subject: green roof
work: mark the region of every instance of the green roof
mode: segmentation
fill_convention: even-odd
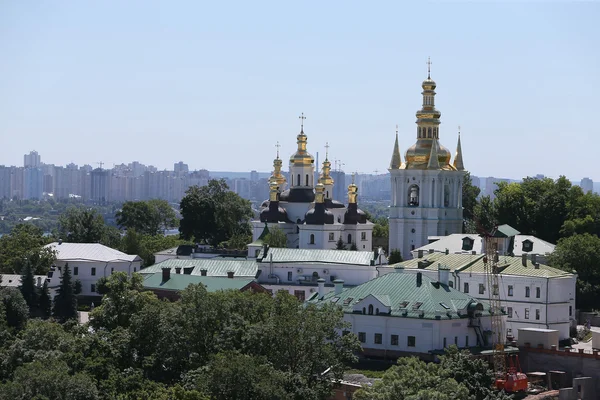
[[[494,232],[493,237],[498,237],[502,238],[502,237],[506,238],[515,236],[520,234],[521,233],[509,225],[505,224],[497,226]]]
[[[209,293],[221,290],[240,290],[253,281],[253,279],[243,278],[236,278],[232,279],[220,277],[214,277],[191,275],[175,274],[171,274],[169,280],[165,282],[162,281],[162,273],[156,273],[148,275],[144,280],[143,286],[148,289],[159,289],[166,290],[181,291],[191,284],[196,284],[200,283],[204,285]]]
[[[264,239],[270,234],[267,223],[265,221],[265,225],[263,230],[261,234],[256,240],[249,244],[249,246],[262,246],[264,242]]]
[[[266,257],[259,260],[259,262],[270,263],[321,263],[344,264],[370,266],[374,259],[374,253],[371,251],[355,251],[343,250],[321,249],[304,249],[282,248],[269,248]]]
[[[469,273],[484,273],[485,271],[483,260],[484,255],[480,254],[461,254],[429,253],[420,258],[416,258],[398,263],[405,268],[409,268],[431,270],[437,270],[440,263],[443,267],[447,267],[453,272],[457,272],[462,274]],[[550,278],[555,277],[569,277],[573,274],[542,264],[538,264],[538,268],[528,259],[524,267],[522,263],[522,257],[508,256],[499,256],[498,266],[501,274]]]
[[[226,277],[228,272],[233,271],[235,277],[255,278],[258,270],[257,264],[255,260],[248,260],[244,258],[236,259],[223,259],[219,257],[213,258],[177,259],[169,259],[138,271],[142,274],[151,274],[161,272],[163,268],[171,268],[171,276],[176,275],[175,268],[182,268],[183,275],[183,268],[193,267],[191,275],[201,275],[201,269],[207,270],[207,276]]]
[[[309,303],[322,304],[333,303],[342,307],[345,313],[362,312],[362,307],[369,307],[360,303],[362,300],[372,296],[384,305],[390,304],[390,314],[384,313],[380,310],[380,314],[406,318],[437,319],[455,319],[468,317],[467,310],[469,305],[478,305],[482,315],[489,315],[489,304],[473,298],[468,295],[433,280],[421,274],[422,281],[420,286],[417,285],[417,274],[398,272],[387,274],[355,287],[343,290],[340,294],[330,292],[321,299],[317,298],[318,294],[309,299]]]

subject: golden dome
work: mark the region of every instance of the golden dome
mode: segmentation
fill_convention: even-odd
[[[322,173],[319,178],[318,183],[324,185],[333,185],[334,181],[332,177],[330,176],[331,164],[328,160],[327,157],[323,163]]]
[[[282,164],[283,164],[281,159],[279,159],[279,154],[278,154],[276,159],[273,161],[273,165],[274,169],[272,174],[269,179],[269,185],[273,184],[271,183],[275,183],[281,188],[283,188],[286,182],[286,178],[281,174]]]
[[[293,164],[295,166],[312,166],[314,163],[314,158],[311,154],[307,152],[306,147],[307,149],[307,137],[302,130],[297,137],[297,141],[298,147],[297,151],[290,157],[290,164]]]
[[[351,203],[356,203],[357,201],[357,196],[358,188],[356,184],[354,183],[355,175],[354,173],[352,176],[352,182],[348,187],[348,202]]]
[[[323,184],[322,183],[318,183],[315,187],[315,202],[318,203],[323,203],[324,201],[324,194],[325,188]]]
[[[406,169],[427,169],[427,164],[428,166],[433,140],[431,139],[418,139],[417,142],[408,149],[405,154],[406,164]],[[440,168],[447,170],[454,169],[450,164],[451,154],[449,150],[440,144],[437,150]]]

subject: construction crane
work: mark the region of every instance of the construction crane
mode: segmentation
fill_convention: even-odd
[[[521,372],[518,355],[507,355],[505,348],[505,331],[502,306],[501,307],[499,276],[499,261],[497,228],[490,232],[486,231],[480,224],[477,225],[484,239],[485,253],[483,258],[485,274],[487,280],[491,319],[491,334],[492,357],[495,380],[495,387],[500,390],[504,390],[509,393],[528,390],[528,379],[526,375]]]

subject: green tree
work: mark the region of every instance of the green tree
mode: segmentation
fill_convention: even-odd
[[[147,201],[129,201],[124,203],[122,208],[116,214],[116,221],[119,226],[128,230],[135,229],[138,233],[146,235],[153,235],[162,234],[164,230],[175,225],[177,221],[175,213],[166,200],[151,200]]]
[[[586,233],[560,239],[553,253],[549,255],[548,262],[552,266],[568,272],[576,271],[578,275],[577,280],[576,306],[581,309],[588,310],[600,308],[600,270],[597,265],[600,265],[600,237]]]
[[[467,228],[465,229],[467,233],[483,233],[482,231],[491,232],[497,224],[496,213],[494,202],[490,198],[490,196],[483,196],[474,207],[474,223],[471,225],[467,223]]]
[[[21,273],[24,259],[29,259],[35,272],[36,273],[45,275],[55,259],[55,254],[50,248],[44,248],[48,241],[43,235],[43,231],[35,226],[30,224],[21,224],[16,226],[10,233],[0,237],[0,273],[5,273],[14,274]]]
[[[74,284],[72,280],[71,272],[68,264],[66,264],[62,269],[61,283],[54,298],[53,314],[58,320],[63,322],[77,317],[77,298],[75,292]]]
[[[29,260],[25,260],[21,275],[20,282],[21,284],[19,288],[29,308],[30,312],[37,306],[38,296],[35,284],[34,276],[33,271],[31,264]]]
[[[52,300],[50,296],[48,285],[47,281],[44,281],[39,297],[39,308],[43,318],[47,318],[51,316],[52,310]]]
[[[403,261],[400,250],[396,249],[392,249],[390,253],[388,259],[388,264],[391,265],[396,264]]]
[[[475,207],[477,203],[477,198],[481,192],[480,188],[472,184],[472,179],[470,173],[466,173],[463,179],[462,192],[463,218],[466,225],[470,221],[474,220]]]
[[[280,248],[286,248],[288,240],[287,235],[283,230],[278,227],[272,227],[264,240],[263,241],[271,247]]]
[[[174,227],[178,227],[179,221],[175,212],[173,208],[166,200],[158,199],[152,199],[148,201],[148,202],[152,208],[154,208],[157,212],[161,230],[169,229]]]
[[[351,247],[350,245],[350,250],[352,251],[356,251],[358,250],[357,246],[355,242],[352,242]]]
[[[346,250],[346,247],[344,242],[341,236],[340,236],[337,241],[336,244],[336,250]]]
[[[79,243],[101,243],[107,239],[107,231],[104,219],[95,209],[88,209],[81,207],[72,207],[59,217],[59,228],[58,233],[60,238],[66,242]]]
[[[221,180],[210,180],[205,187],[193,186],[186,191],[186,196],[181,200],[180,207],[182,218],[179,229],[183,239],[204,242],[216,246],[239,233],[250,234],[249,220],[253,215],[250,203],[235,193],[230,191],[225,181]]]
[[[29,313],[29,309],[26,302],[21,293],[17,288],[10,287],[0,288],[0,299],[2,302],[6,320],[8,326],[17,330],[21,330],[25,325],[28,319]]]

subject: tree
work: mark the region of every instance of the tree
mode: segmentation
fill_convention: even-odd
[[[58,320],[63,322],[73,318],[77,318],[77,298],[75,294],[74,285],[68,263],[62,269],[62,273],[61,282],[54,299],[53,314]]]
[[[10,233],[0,237],[0,273],[5,273],[14,274],[21,273],[24,259],[29,259],[36,274],[46,274],[49,268],[52,264],[55,258],[54,252],[48,248],[44,248],[48,241],[44,236],[42,230],[31,224],[21,224],[16,226]]]
[[[392,249],[390,253],[388,259],[388,263],[389,265],[396,264],[403,261],[400,250],[396,249]]]
[[[45,280],[39,296],[39,308],[43,318],[47,318],[51,316],[52,308],[52,301],[50,295],[47,281]]]
[[[340,236],[337,241],[336,244],[336,250],[346,250],[346,247],[344,242],[341,236]]]
[[[221,180],[210,180],[205,187],[193,186],[186,191],[186,196],[181,200],[180,207],[182,218],[179,229],[182,238],[199,242],[206,242],[216,246],[237,234],[250,234],[250,229],[248,221],[253,215],[250,203],[235,193],[230,191],[225,181]]]
[[[173,208],[166,200],[158,199],[152,199],[147,202],[156,210],[161,229],[165,230],[171,228],[179,226],[179,221],[175,212]]]
[[[153,235],[162,234],[164,230],[176,225],[177,221],[175,213],[169,205],[167,201],[155,199],[147,201],[129,201],[124,203],[122,208],[116,214],[116,221],[119,226],[128,230],[135,229],[138,233],[146,235]]]
[[[95,209],[86,209],[82,207],[72,207],[59,217],[59,228],[58,233],[60,238],[67,242],[78,243],[101,243],[107,239],[107,232],[104,219]]]
[[[36,289],[34,278],[33,270],[29,260],[25,260],[20,280],[21,284],[19,288],[29,308],[30,312],[37,306],[38,295]]]
[[[560,239],[553,253],[549,255],[548,260],[550,265],[570,273],[576,271],[578,275],[577,280],[576,306],[580,309],[587,310],[596,309],[600,307],[600,270],[597,265],[600,265],[600,237],[586,233]]]
[[[26,302],[21,293],[17,288],[8,287],[0,289],[0,299],[2,302],[6,320],[8,326],[17,330],[21,330],[25,325],[28,319],[29,313],[29,309]]]
[[[352,242],[351,247],[350,245],[350,250],[352,251],[356,251],[358,250],[357,246],[355,242]]]
[[[465,229],[467,233],[478,233],[482,229],[490,233],[497,224],[496,213],[494,202],[490,198],[490,196],[483,196],[480,200],[474,207],[474,222],[471,227]],[[468,222],[466,226],[469,226]]]
[[[272,227],[264,240],[263,241],[271,247],[280,248],[286,248],[288,240],[287,235],[283,230],[278,227]]]
[[[474,213],[477,202],[477,198],[479,195],[481,190],[479,187],[472,185],[472,179],[468,171],[463,178],[462,193],[463,217],[466,225],[469,221],[473,221],[474,217]]]

